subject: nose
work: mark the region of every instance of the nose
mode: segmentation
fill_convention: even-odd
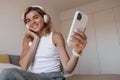
[[[31,19],[31,24],[34,24],[35,22],[34,18],[32,21]]]
[[[29,24],[28,22],[29,27],[31,27],[36,23],[35,20],[31,19],[33,20],[30,20]]]

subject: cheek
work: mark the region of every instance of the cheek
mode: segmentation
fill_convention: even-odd
[[[41,23],[44,23],[44,18],[41,17],[37,20]]]
[[[39,24],[42,28],[44,26],[44,22],[45,21],[41,20],[40,19]]]

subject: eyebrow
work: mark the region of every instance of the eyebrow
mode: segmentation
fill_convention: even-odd
[[[36,15],[32,16],[33,17],[39,16],[39,14],[34,14]],[[27,19],[27,18],[26,17],[26,19]]]
[[[33,18],[36,17],[41,16],[39,14],[35,14],[33,17]],[[28,18],[25,19],[25,24],[27,20],[31,20]]]

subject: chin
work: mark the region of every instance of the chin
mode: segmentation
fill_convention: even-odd
[[[41,30],[37,29],[31,29],[31,31],[35,32],[39,32]]]
[[[32,31],[36,33],[40,31],[38,30],[34,30],[35,31]]]

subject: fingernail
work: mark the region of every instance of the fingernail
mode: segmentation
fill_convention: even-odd
[[[70,43],[68,43],[67,45],[69,48],[70,44]]]
[[[77,29],[75,29],[74,32],[77,32]]]
[[[70,34],[73,36],[74,34],[75,33]]]
[[[72,38],[69,39],[72,40]]]

